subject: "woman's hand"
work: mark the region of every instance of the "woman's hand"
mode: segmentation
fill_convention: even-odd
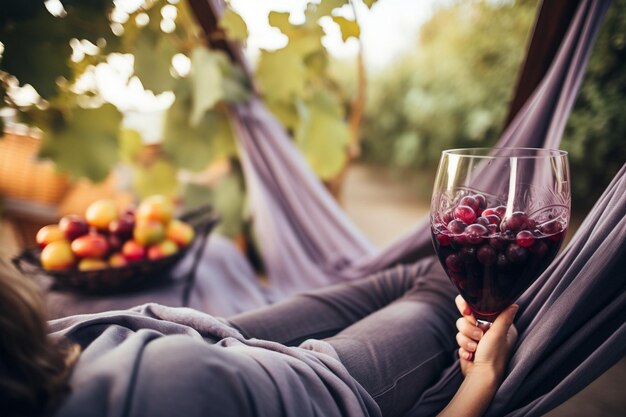
[[[441,417],[454,417],[462,415],[467,417],[480,416],[484,415],[502,379],[511,350],[517,338],[517,331],[512,324],[519,306],[512,305],[501,313],[486,333],[476,326],[476,320],[467,304],[459,295],[456,299],[457,307],[463,316],[457,322],[458,331],[457,340],[460,347],[459,352],[461,367],[465,379],[453,399],[439,415]]]
[[[460,346],[459,351],[460,363],[463,374],[467,377],[469,373],[488,372],[493,374],[497,381],[501,381],[512,348],[517,338],[517,331],[513,323],[518,308],[517,304],[510,306],[499,315],[489,330],[485,333],[476,326],[476,320],[469,306],[460,295],[455,298],[457,307],[463,316],[457,320],[457,328],[459,332],[456,337],[457,342]]]

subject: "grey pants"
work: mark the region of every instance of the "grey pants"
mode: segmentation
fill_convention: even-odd
[[[297,345],[307,339],[323,339],[332,345],[350,374],[372,395],[385,416],[402,415],[437,378],[455,357],[455,321],[458,316],[453,299],[456,292],[436,259],[432,256],[413,265],[399,266],[357,281],[340,284],[296,295],[276,304],[229,318],[229,322],[242,331],[245,336],[275,341],[287,345]]]

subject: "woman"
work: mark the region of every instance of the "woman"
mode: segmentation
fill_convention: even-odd
[[[452,361],[455,316],[447,306],[453,303],[452,288],[439,282],[446,277],[436,261],[431,257],[411,266],[391,269],[365,279],[294,296],[278,304],[223,320],[192,310],[149,305],[126,311],[69,317],[48,323],[53,334],[48,336],[40,299],[32,284],[3,266],[0,276],[0,409],[11,415],[136,415],[297,416],[403,415]],[[458,353],[465,380],[441,416],[482,416],[502,378],[509,352],[518,334],[512,324],[517,306],[506,309],[486,334],[478,329],[467,305],[457,296],[456,304],[463,317],[456,321]],[[77,345],[83,350],[78,358]]]

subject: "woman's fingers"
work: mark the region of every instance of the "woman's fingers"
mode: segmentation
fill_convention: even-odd
[[[461,361],[466,361],[471,362],[473,358],[474,354],[473,352],[469,352],[463,348],[459,348],[458,353],[459,357]]]
[[[461,333],[457,333],[456,337],[457,343],[459,346],[469,352],[475,352],[477,347],[477,342],[469,338]]]
[[[483,335],[483,331],[473,324],[468,321],[465,317],[461,317],[456,321],[456,326],[460,333],[466,337],[475,341],[479,341]]]
[[[455,302],[458,309],[461,314],[472,323],[476,323],[476,321],[473,315],[472,311],[470,307],[467,303],[462,297],[461,295],[457,295],[456,299],[455,297]]]

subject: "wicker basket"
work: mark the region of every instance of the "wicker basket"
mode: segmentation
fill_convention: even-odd
[[[41,139],[32,135],[26,135],[6,131],[0,141],[0,195],[21,200],[33,201],[52,205],[57,203],[62,199],[70,184],[67,177],[56,172],[54,165],[51,161],[43,161],[36,159],[41,145]]]
[[[89,271],[80,271],[76,269],[65,271],[49,271],[42,268],[39,258],[41,252],[40,248],[31,248],[23,250],[20,255],[13,258],[13,262],[20,271],[26,275],[34,277],[42,275],[51,277],[54,281],[56,287],[67,289],[83,293],[100,295],[130,292],[144,289],[161,284],[171,278],[171,270],[188,252],[191,248],[195,248],[196,252],[189,275],[192,279],[195,275],[195,270],[209,234],[214,227],[219,221],[219,217],[214,211],[203,209],[192,212],[181,217],[192,224],[196,232],[196,236],[193,242],[175,254],[158,260],[145,260],[120,267]]]

